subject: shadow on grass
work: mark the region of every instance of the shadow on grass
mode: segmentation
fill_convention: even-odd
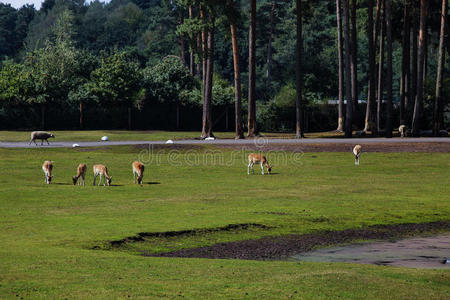
[[[110,184],[112,185],[108,185],[111,187],[116,187],[125,186],[122,184]],[[107,187],[109,186],[107,185],[99,184],[101,185],[94,184],[96,185],[90,185],[92,186],[103,187]]]
[[[267,176],[278,175],[281,173],[269,173],[271,174],[264,173],[264,175],[260,174],[261,173],[257,173],[253,174],[251,173],[248,175],[246,176]]]
[[[150,185],[154,185],[161,184],[160,182],[145,182],[144,184]]]

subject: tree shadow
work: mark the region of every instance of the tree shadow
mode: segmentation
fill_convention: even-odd
[[[269,176],[267,175],[271,176],[274,175],[278,175],[281,173],[273,173],[271,172],[270,174],[266,173],[263,174],[265,175],[260,174],[262,173],[257,173],[253,174],[251,173],[248,175],[247,176]]]

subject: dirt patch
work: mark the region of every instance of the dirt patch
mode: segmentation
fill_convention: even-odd
[[[351,152],[351,151],[355,145],[354,143],[340,143],[296,144],[272,144],[268,144],[263,146],[249,145],[219,145],[222,147],[242,150],[263,152],[270,151],[308,152]],[[450,153],[450,143],[444,142],[434,142],[412,143],[403,142],[401,143],[378,143],[371,142],[367,143],[362,143],[364,153],[365,152],[425,152]]]
[[[166,253],[152,254],[143,254],[147,256],[166,257],[202,258],[221,259],[237,259],[260,260],[269,260],[287,258],[300,253],[310,251],[316,248],[347,243],[358,240],[385,240],[433,232],[437,232],[450,229],[450,220],[435,222],[418,224],[414,223],[387,225],[378,225],[360,229],[351,229],[340,231],[330,231],[301,235],[293,235],[277,237],[271,237],[260,239],[216,244],[212,246],[180,250]]]
[[[136,150],[143,150],[162,151],[160,152],[169,151],[177,151],[198,150],[202,150],[206,148],[202,145],[182,144],[151,144],[151,142],[148,143],[150,144],[143,144],[133,145],[133,149]]]
[[[179,231],[155,232],[143,232],[139,233],[135,236],[129,237],[119,240],[109,242],[112,247],[119,247],[126,243],[141,242],[148,238],[160,238],[181,237],[198,235],[202,235],[210,233],[219,232],[227,232],[243,230],[248,230],[253,228],[268,229],[271,227],[262,224],[250,223],[246,223],[244,224],[230,224],[226,226],[222,227],[212,228],[196,229]]]
[[[260,214],[275,215],[281,215],[279,216],[288,215],[293,215],[285,212],[273,212],[267,211],[269,212],[252,212],[255,214]]]
[[[436,236],[402,239],[397,241],[379,242],[361,243],[335,247],[328,247],[293,256],[294,260],[313,262],[343,262],[369,264],[423,268],[433,268],[450,269],[450,265],[446,261],[450,254],[450,233]]]

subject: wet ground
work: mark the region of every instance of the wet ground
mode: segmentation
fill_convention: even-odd
[[[450,259],[450,234],[445,234],[436,236],[404,239],[396,241],[363,243],[344,246],[319,249],[313,251],[292,256],[294,260],[313,262],[341,262],[371,264],[409,267],[418,268],[433,268],[446,269],[450,270],[450,263],[445,264],[443,263],[447,258]]]
[[[370,226],[365,228],[357,229],[348,229],[340,231],[329,231],[313,233],[301,235],[293,235],[273,237],[268,237],[260,239],[221,243],[210,246],[195,248],[183,249],[171,252],[163,253],[142,253],[146,256],[180,257],[222,259],[274,260],[280,260],[289,259],[301,253],[307,253],[320,248],[324,248],[336,245],[348,244],[363,240],[381,241],[379,240],[389,241],[414,236],[439,236],[450,230],[450,220],[426,223],[412,223]],[[448,242],[446,245],[440,243],[440,247],[450,249]],[[423,253],[417,255],[428,256],[436,256]],[[389,259],[380,259],[377,261],[389,261]],[[445,255],[450,256],[450,251],[446,251]],[[439,260],[444,260],[443,255]]]

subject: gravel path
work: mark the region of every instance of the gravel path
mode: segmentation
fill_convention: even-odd
[[[300,139],[272,139],[262,138],[238,140],[230,139],[220,139],[208,141],[204,140],[194,140],[190,139],[182,140],[174,140],[174,144],[187,145],[201,145],[205,144],[220,145],[248,145],[261,146],[289,144],[303,145],[318,144],[375,144],[379,143],[386,144],[415,143],[447,143],[450,147],[450,138],[440,138],[427,137],[423,138],[393,138],[389,139],[385,138],[355,138],[351,139],[339,138],[322,138]],[[45,142],[42,147],[39,142],[37,146],[33,144],[29,145],[28,142],[0,142],[0,148],[35,148],[39,147],[48,148],[71,148],[73,144],[77,144],[81,147],[115,146],[120,145],[135,145],[146,144],[161,145],[166,143],[166,141],[110,141],[104,142],[100,141],[96,142],[79,142],[75,141],[67,142],[58,142],[52,140],[48,146]]]

